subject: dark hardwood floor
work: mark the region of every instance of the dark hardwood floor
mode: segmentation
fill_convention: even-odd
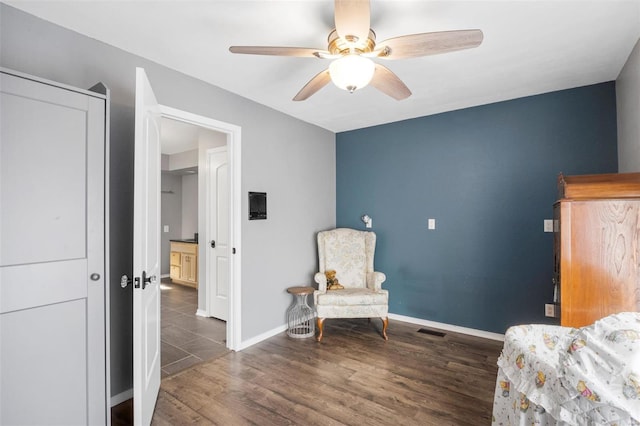
[[[388,330],[389,340],[385,342],[380,335],[381,325],[379,320],[354,319],[350,320],[326,320],[324,339],[320,344],[313,339],[292,339],[283,333],[244,350],[202,363],[169,377],[163,379],[153,421],[154,425],[208,424],[229,425],[490,425],[492,403],[497,369],[496,362],[502,347],[501,342],[448,332],[443,336],[417,332],[422,327],[391,320]]]

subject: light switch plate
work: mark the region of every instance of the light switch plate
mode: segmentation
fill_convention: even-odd
[[[163,231],[164,233],[168,233],[169,231],[169,227],[168,225],[164,225],[163,227]]]
[[[551,303],[547,303],[549,304],[545,304],[545,316],[548,317],[556,317],[556,305]]]
[[[545,221],[544,219],[544,232],[554,232],[554,221],[550,219],[546,219]]]

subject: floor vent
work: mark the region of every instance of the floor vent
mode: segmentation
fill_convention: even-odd
[[[420,333],[427,334],[439,337],[444,337],[446,334],[442,332],[424,328],[421,328],[417,331]]]

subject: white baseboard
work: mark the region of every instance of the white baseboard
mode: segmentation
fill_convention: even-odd
[[[241,342],[237,350],[240,351],[267,339],[274,336],[287,330],[287,324],[285,324],[280,326],[259,335]]]
[[[389,313],[388,316],[391,319],[405,322],[438,329],[485,338],[493,340],[504,341],[504,334],[495,333],[471,328],[464,327],[437,322],[416,318],[395,314]]]
[[[206,312],[207,311],[198,308],[196,312],[196,316],[205,317],[209,317]]]
[[[160,275],[161,279],[164,278],[169,278],[170,276],[170,274],[162,274]]]
[[[125,391],[111,397],[110,404],[111,402],[111,407],[118,405],[123,402],[133,398],[133,388],[132,388]]]
[[[389,313],[388,316],[390,319],[438,329],[489,339],[500,341],[504,341],[504,335],[487,331],[464,327],[437,322],[416,318]],[[237,350],[240,351],[267,339],[287,330],[287,323],[280,326],[254,337],[241,342]]]

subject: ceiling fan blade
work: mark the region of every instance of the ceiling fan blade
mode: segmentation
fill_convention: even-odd
[[[373,77],[370,83],[375,88],[397,100],[401,100],[405,99],[411,95],[411,92],[405,84],[389,69],[381,65],[376,63]]]
[[[435,32],[416,34],[397,37],[386,40],[378,43],[377,47],[381,50],[378,57],[389,59],[399,59],[417,57],[437,54],[477,47],[483,42],[483,34],[481,30],[477,29],[470,30],[462,30]]]
[[[364,44],[369,37],[370,23],[370,4],[369,0],[335,0],[335,25],[338,35],[342,38],[348,41],[359,41]]]
[[[331,80],[328,69],[319,73],[308,82],[296,95],[293,99],[295,101],[301,101],[305,100],[314,94],[328,84]]]
[[[330,53],[319,49],[310,48],[292,47],[257,46],[232,46],[228,49],[231,53],[242,54],[267,55],[299,57],[321,57],[324,55],[330,55]]]

